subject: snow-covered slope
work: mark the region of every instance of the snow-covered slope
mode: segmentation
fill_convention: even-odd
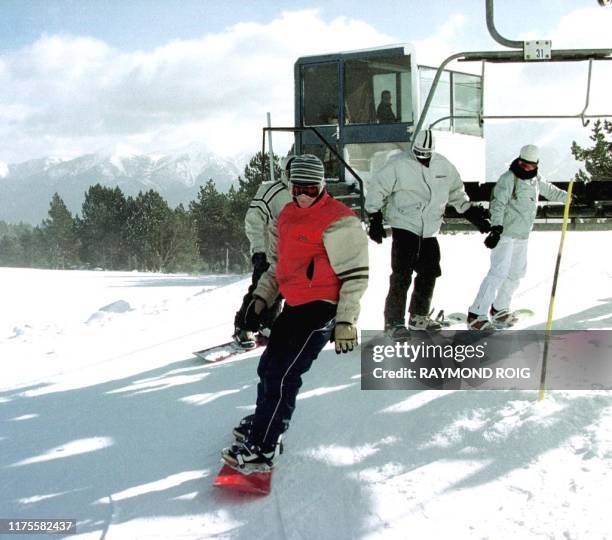
[[[233,314],[249,281],[242,276],[185,276],[148,274],[0,269],[0,449],[0,505],[2,517],[58,517],[78,519],[78,538],[134,539],[163,538],[331,538],[549,538],[560,539],[609,538],[609,488],[612,478],[612,396],[606,392],[549,392],[543,403],[533,393],[514,391],[361,391],[359,353],[339,356],[327,347],[306,376],[270,497],[261,499],[229,494],[211,486],[219,465],[219,450],[229,443],[232,425],[251,410],[255,394],[257,351],[235,361],[203,366],[190,352],[228,338]],[[609,232],[571,233],[567,238],[557,298],[555,328],[612,328],[611,263]],[[442,236],[443,271],[433,303],[451,312],[465,310],[485,271],[488,254],[478,234]],[[528,274],[517,294],[516,306],[535,309],[528,327],[543,328],[559,237],[558,233],[533,233]],[[390,241],[371,246],[371,283],[363,302],[361,328],[380,328],[389,267]]]

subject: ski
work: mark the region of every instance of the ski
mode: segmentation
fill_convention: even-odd
[[[268,340],[265,336],[257,335],[252,347],[244,347],[242,346],[234,340],[228,342],[223,344],[193,352],[194,355],[203,360],[211,363],[218,362],[237,355],[252,351],[258,348],[266,346]]]

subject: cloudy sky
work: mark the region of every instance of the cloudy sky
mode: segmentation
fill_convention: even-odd
[[[415,43],[421,63],[433,64],[458,51],[499,49],[486,30],[484,0],[423,1],[411,0],[355,0],[299,2],[294,1],[140,0],[1,0],[0,5],[0,162],[12,163],[49,155],[69,157],[119,146],[141,152],[167,151],[196,141],[225,157],[258,149],[266,112],[270,110],[275,125],[293,124],[293,62],[300,56],[405,42]],[[554,48],[611,47],[612,7],[601,8],[595,0],[496,0],[496,22],[499,32],[509,39],[552,38]],[[487,68],[486,112],[492,114],[541,112],[575,114],[584,107],[587,64],[534,66],[517,65]],[[612,61],[595,66],[590,113],[611,113],[612,103],[604,94],[612,85]],[[569,128],[551,125],[551,131]],[[576,120],[572,127],[582,129]]]

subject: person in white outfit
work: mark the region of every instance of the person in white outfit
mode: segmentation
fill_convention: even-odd
[[[290,166],[295,156],[290,154],[282,160],[282,174],[279,180],[272,182],[263,182],[257,191],[250,204],[245,217],[245,232],[250,244],[251,259],[253,266],[252,281],[240,307],[235,316],[234,325],[234,339],[238,344],[247,349],[255,346],[256,340],[254,333],[245,328],[245,319],[246,309],[252,300],[252,296],[261,276],[269,267],[267,256],[270,231],[275,229],[278,217],[286,205],[292,201],[288,188]],[[262,329],[269,329],[280,312],[282,299],[280,296],[274,305],[270,307],[262,318]]]
[[[429,129],[416,133],[412,150],[391,157],[387,163],[369,182],[365,205],[369,218],[369,236],[374,242],[381,243],[386,234],[383,224],[383,211],[392,231],[391,268],[390,285],[384,308],[385,332],[393,338],[403,338],[410,335],[409,330],[440,330],[440,323],[430,318],[430,306],[437,278],[441,275],[439,243],[436,237],[440,229],[446,206],[451,205],[483,233],[490,231],[485,208],[471,203],[465,192],[463,183],[457,170],[449,160],[435,151],[434,133]],[[407,296],[413,274],[416,274],[409,306],[408,329],[405,325]]]
[[[485,245],[492,250],[490,260],[490,268],[481,285],[474,301],[469,308],[467,323],[469,329],[482,330],[513,325],[516,321],[510,309],[512,297],[527,270],[527,258],[528,238],[536,218],[538,198],[540,194],[551,201],[565,202],[567,193],[545,180],[538,172],[539,150],[537,146],[529,144],[521,148],[519,157],[514,160],[507,171],[502,174],[494,187],[490,207],[491,231],[485,240]]]

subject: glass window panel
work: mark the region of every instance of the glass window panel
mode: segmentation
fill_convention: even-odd
[[[339,98],[338,77],[338,63],[327,63],[323,64],[302,66],[303,91],[304,125],[329,125],[338,124],[338,102]]]
[[[403,72],[400,76],[401,89],[400,93],[401,101],[401,112],[400,116],[402,122],[414,123],[412,88],[412,80],[411,73]]]
[[[481,107],[481,77],[476,75],[453,73],[453,102],[454,115],[459,116],[476,116],[480,113]],[[482,136],[482,126],[480,126],[477,118],[471,119],[464,119],[458,118],[454,120],[455,131],[463,134]]]
[[[444,71],[441,76],[436,89],[433,100],[430,105],[423,127],[428,127],[430,124],[443,117],[450,116],[451,112],[450,83],[450,72]],[[419,77],[421,101],[421,113],[431,87],[437,70],[432,68],[424,67],[419,67]],[[450,130],[451,123],[449,119],[436,124],[434,128]]]
[[[365,59],[349,60],[345,62],[344,83],[345,93],[344,97],[345,119],[346,124],[363,124],[405,122],[412,122],[412,102],[410,60],[410,56],[396,56]]]

